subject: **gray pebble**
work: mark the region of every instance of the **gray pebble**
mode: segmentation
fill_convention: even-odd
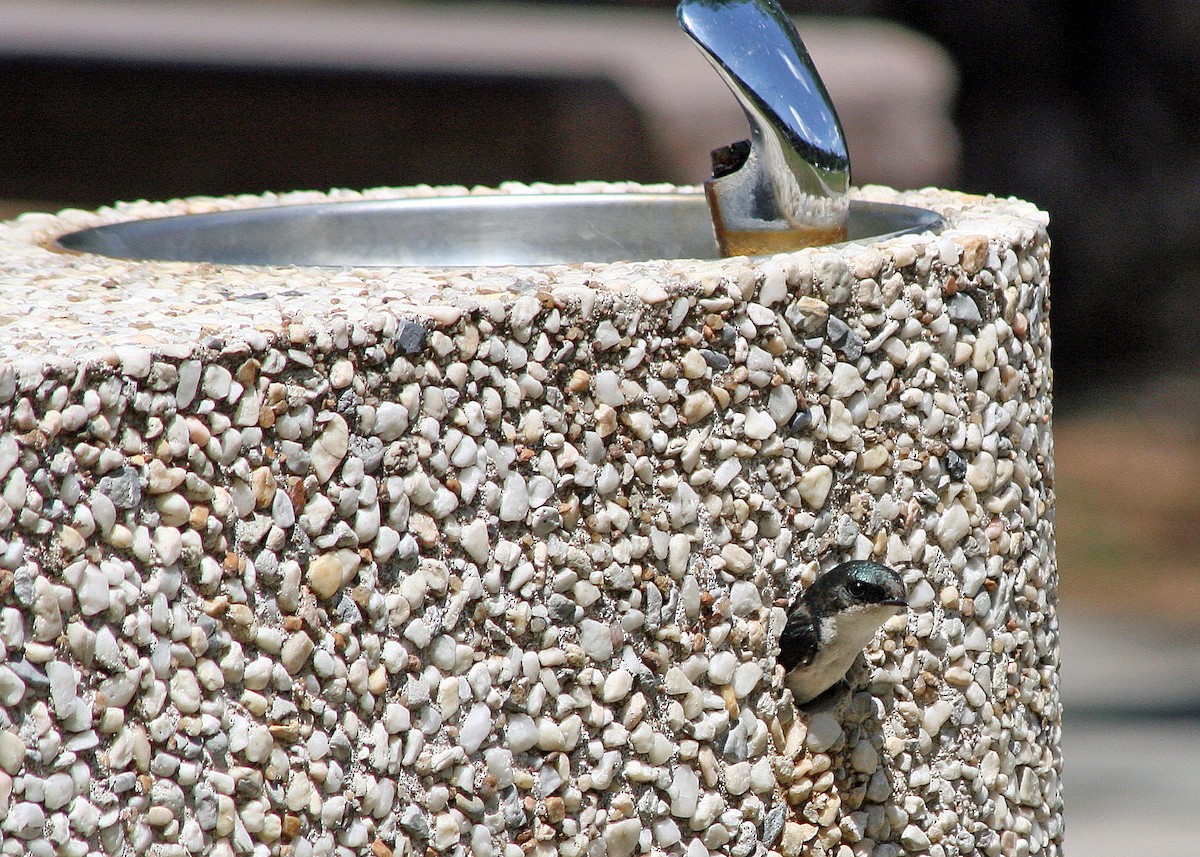
[[[96,485],[98,491],[106,496],[117,509],[131,509],[140,505],[142,497],[139,473],[135,468],[126,466],[99,479]]]

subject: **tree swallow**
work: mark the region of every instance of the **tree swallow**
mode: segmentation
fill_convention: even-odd
[[[785,684],[792,692],[795,702],[802,705],[815,699],[843,678],[859,654],[870,642],[882,624],[907,606],[906,589],[899,574],[888,567],[870,561],[851,561],[839,565],[818,578],[793,604],[780,638],[779,662],[786,670]]]

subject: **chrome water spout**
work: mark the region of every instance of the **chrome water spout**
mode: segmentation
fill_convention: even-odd
[[[713,151],[714,175],[704,184],[717,239],[723,255],[758,255],[844,241],[849,210],[849,158],[841,125],[828,94],[792,22],[774,0],[681,0],[676,9],[680,25],[702,50],[736,95],[751,124],[751,139]]]

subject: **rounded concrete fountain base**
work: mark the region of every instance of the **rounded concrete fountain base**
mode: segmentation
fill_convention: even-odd
[[[0,227],[0,646],[0,824],[6,851],[313,854],[613,855],[1061,853],[1060,718],[1054,553],[1046,217],[1029,204],[936,191],[903,194],[871,187],[859,197],[931,208],[946,219],[945,231],[764,258],[460,269],[250,267],[118,260],[46,249],[69,230],[132,218],[327,199],[320,194],[130,204],[100,211],[25,216]],[[888,623],[850,674],[848,692],[816,712],[794,707],[775,659],[786,605],[823,570],[851,557],[879,559],[903,572],[912,609]]]

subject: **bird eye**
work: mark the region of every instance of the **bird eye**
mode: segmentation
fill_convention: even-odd
[[[850,593],[856,600],[865,601],[876,601],[881,600],[883,594],[881,588],[875,585],[861,580],[851,580],[848,585],[848,589]]]

